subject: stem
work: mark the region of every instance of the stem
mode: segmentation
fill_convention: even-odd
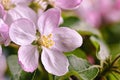
[[[112,69],[118,69],[120,67],[118,66],[113,66]]]
[[[120,74],[120,71],[116,70],[113,70],[114,72]]]
[[[104,62],[102,61],[100,61],[100,67],[101,65],[100,71],[104,70],[103,69]]]
[[[119,58],[120,60],[120,55],[118,55],[113,61],[111,64],[112,67]]]
[[[105,75],[109,74],[107,73],[110,72],[111,68],[111,67],[108,62],[108,65],[107,63],[105,64],[102,60],[100,66],[101,66],[100,71],[98,75],[95,80],[103,80],[101,79],[105,80],[102,78],[105,78]]]
[[[119,67],[115,66],[114,65],[119,58],[120,60],[120,55],[119,55],[113,60],[112,64],[111,62],[107,62],[109,63],[105,65],[104,64],[103,65],[101,61],[101,65],[102,67],[101,71],[102,71],[98,76],[96,79],[100,79],[106,75],[110,72],[112,73],[112,71],[116,72],[116,73],[120,74],[120,71],[114,70],[112,70],[117,68]]]
[[[74,76],[78,78],[78,80],[83,80],[79,75],[78,73],[74,71],[71,71],[69,72],[65,75],[60,77],[59,80],[66,80],[64,79],[71,77],[69,76]]]
[[[34,80],[35,79],[36,71],[35,71],[33,75],[32,80]]]

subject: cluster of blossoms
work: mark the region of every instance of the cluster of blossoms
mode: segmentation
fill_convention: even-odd
[[[83,0],[78,10],[76,11],[77,13],[80,17],[81,18],[87,22],[89,22],[87,23],[94,27],[98,27],[103,23],[110,23],[108,22],[112,23],[119,22],[120,20],[120,0]]]
[[[40,57],[45,69],[50,73],[59,76],[64,75],[68,70],[69,63],[63,52],[66,52],[74,50],[76,48],[81,46],[82,42],[82,38],[76,31],[66,27],[59,27],[60,21],[62,17],[61,18],[61,13],[62,9],[68,10],[73,9],[79,6],[81,2],[81,0],[0,0],[0,44],[5,44],[3,45],[7,46],[9,45],[11,41],[17,44],[18,45],[20,45],[20,47],[18,51],[18,56],[19,62],[23,70],[28,72],[32,72],[36,70],[39,64],[39,57]],[[0,46],[0,54],[2,54],[2,50]],[[48,5],[51,5],[52,8],[48,7]],[[39,56],[40,54],[41,56],[41,57]]]

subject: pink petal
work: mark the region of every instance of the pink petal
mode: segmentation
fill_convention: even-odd
[[[8,46],[10,44],[11,40],[9,36],[8,36],[5,42],[4,43],[5,46]]]
[[[11,0],[11,3],[14,4],[18,5],[19,4],[28,4],[33,0]]]
[[[7,46],[10,42],[9,33],[9,29],[8,24],[7,26],[1,18],[0,20],[0,43],[3,43]]]
[[[76,13],[77,11],[77,13],[80,17],[81,18],[87,22],[89,25],[90,23],[90,26],[94,27],[98,27],[100,25],[101,21],[101,14],[100,9],[102,8],[99,6],[103,4],[98,4],[98,2],[101,3],[101,0],[91,0],[93,1],[89,0],[83,0],[81,4],[80,5],[79,9],[77,9]]]
[[[57,6],[63,9],[73,9],[79,6],[82,0],[56,0],[55,2],[56,6]]]
[[[20,19],[19,19],[12,23],[10,27],[9,34],[12,41],[19,45],[28,45],[32,43],[34,41],[36,37],[35,38],[36,32],[36,28],[34,24],[30,21],[26,19],[22,19],[24,18]]]
[[[87,12],[86,16],[85,14],[84,16],[84,17],[86,21],[87,23],[88,21],[88,25],[89,24],[93,27],[99,27],[99,26],[101,22],[101,14],[99,12],[95,11],[93,11],[89,12],[91,11]],[[84,14],[86,13],[82,13]],[[89,17],[88,18],[88,16],[89,16]]]
[[[39,55],[38,51],[36,47],[31,45],[26,45],[28,46],[21,46],[19,49],[18,54],[19,62],[23,70],[27,71],[28,72],[33,72],[38,66],[38,61]]]
[[[116,8],[120,9],[120,0],[116,0],[116,5],[115,3]]]
[[[67,58],[63,55],[64,54],[56,50],[52,50],[45,48],[43,48],[42,55],[41,56],[42,62],[46,70],[50,73],[58,76],[62,76],[63,75],[67,72],[68,72],[68,68],[69,64]]]
[[[55,43],[55,45],[51,48],[54,48],[64,52],[66,52],[74,50],[76,48],[80,47],[81,46],[83,41],[81,35],[80,37],[80,33],[79,35],[76,31],[66,27],[60,27],[62,28],[58,28],[54,30],[53,35],[53,40]]]
[[[0,3],[0,18],[3,18],[5,14],[5,12],[3,7]]]
[[[8,11],[7,15],[6,13],[6,18],[5,22],[9,25],[11,25],[12,22],[18,19],[22,18],[26,18],[34,22],[35,24],[37,21],[37,14],[30,8],[26,6],[22,6],[24,5],[20,6],[17,6],[14,8]]]
[[[96,4],[99,4],[95,6],[99,6],[100,10],[103,14],[107,12],[113,8],[114,1],[110,0],[98,0]],[[93,5],[93,7],[94,7],[94,6]]]
[[[111,10],[111,12],[108,12],[105,17],[106,17],[106,20],[110,22],[119,22],[120,20],[120,11],[116,10]]]
[[[60,18],[60,10],[56,9],[57,8],[53,8],[51,9],[50,9],[45,12],[39,17],[38,24],[38,28],[41,33],[42,34],[46,34],[46,35],[51,33],[54,28],[58,27]]]

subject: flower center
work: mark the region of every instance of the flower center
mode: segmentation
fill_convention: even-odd
[[[52,39],[53,35],[51,34],[47,35],[49,36],[43,35],[42,35],[39,41],[39,44],[48,48],[52,47],[55,43]]]
[[[6,10],[8,10],[14,7],[14,5],[12,5],[10,0],[4,0],[0,1],[2,5],[3,5]]]

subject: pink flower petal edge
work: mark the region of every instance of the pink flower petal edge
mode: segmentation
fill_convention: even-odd
[[[58,27],[60,20],[60,13],[61,13],[60,9],[55,8],[51,8],[53,9],[50,9],[45,12],[39,17],[38,22],[38,28],[40,33],[42,34],[46,34],[47,35],[51,33],[54,28]]]
[[[36,68],[37,70],[38,64],[38,59],[39,61],[38,57],[39,59],[39,53],[36,47],[31,45],[26,45],[28,46],[21,46],[19,49],[18,54],[19,64],[21,65],[22,69],[26,71],[27,72],[33,72]]]
[[[10,27],[9,34],[12,41],[19,45],[28,45],[32,43],[34,41],[36,37],[35,38],[36,32],[36,28],[33,22],[27,19],[23,18],[22,18],[20,19],[19,19],[13,22]]]
[[[69,62],[68,61],[64,54],[62,52],[55,50],[48,49],[44,47],[42,52],[41,57],[42,63],[47,71],[52,74],[59,76],[61,76],[67,73],[68,71]]]
[[[56,49],[63,52],[68,52],[73,50],[81,46],[83,42],[81,35],[76,32],[76,31],[66,27],[60,27],[62,28],[57,28],[53,30],[53,40],[55,43],[55,44],[52,48]]]

